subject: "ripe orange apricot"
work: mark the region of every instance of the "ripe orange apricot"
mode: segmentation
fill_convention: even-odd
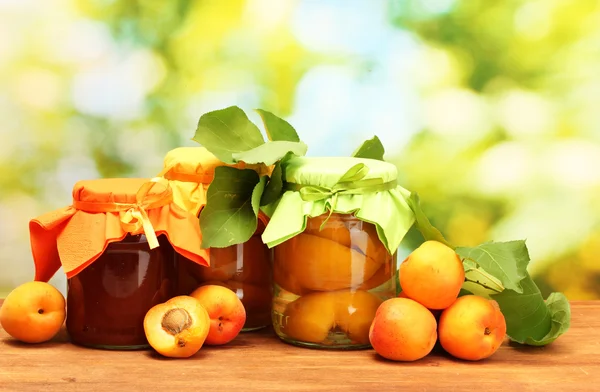
[[[23,283],[8,294],[0,310],[0,323],[5,331],[15,339],[28,343],[40,343],[50,340],[58,333],[64,322],[66,314],[66,303],[63,294],[49,283],[37,281]]]
[[[146,337],[150,345],[160,354],[167,357],[184,358],[190,357],[199,351],[205,342],[210,328],[210,321],[208,313],[196,299],[188,296],[177,296],[164,303],[156,305],[146,313],[143,324]]]
[[[465,280],[465,271],[460,259],[453,249],[437,241],[426,241],[411,253],[400,265],[400,285],[407,296],[430,309],[445,309],[455,301]]]
[[[397,361],[413,361],[423,358],[431,352],[437,340],[437,324],[435,318],[429,310],[414,300],[406,298],[392,298],[383,302],[377,310],[369,331],[370,342],[375,351],[384,358]]]
[[[223,345],[233,340],[241,331],[246,321],[246,311],[243,304],[235,292],[223,285],[213,285],[204,285],[199,287],[189,295],[197,300],[207,310],[210,320],[210,328],[206,340],[206,344],[211,345]]]
[[[505,319],[496,301],[473,295],[466,295],[459,298],[449,307],[442,312],[439,323],[439,339],[442,346],[448,353],[457,358],[474,361],[486,358],[494,354],[501,345],[505,337],[506,331],[506,324]]]

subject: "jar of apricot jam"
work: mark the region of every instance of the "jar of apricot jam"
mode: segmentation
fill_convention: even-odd
[[[67,276],[67,307],[66,328],[71,341],[76,344],[95,348],[129,350],[149,347],[143,326],[146,313],[155,305],[165,302],[175,296],[177,285],[176,254],[183,254],[194,264],[207,266],[206,253],[200,248],[198,219],[172,203],[172,193],[166,182],[157,187],[158,179],[98,179],[78,182],[73,189],[73,205],[33,219],[30,223],[30,235],[36,271],[36,280],[48,281],[61,265]]]
[[[165,302],[174,296],[174,290],[177,284],[176,266],[173,248],[164,235],[158,237],[160,247],[151,250],[144,235],[128,236],[121,241],[111,243],[97,260],[77,275],[67,280],[67,312],[66,327],[71,340],[77,344],[99,348],[112,349],[136,349],[147,348],[148,344],[143,327],[143,322],[146,312],[153,306]]]
[[[180,255],[177,256],[177,268],[178,284],[176,295],[188,295],[200,286],[214,284],[226,287],[235,292],[244,306],[246,313],[246,321],[241,331],[245,332],[263,328],[271,324],[272,284],[272,251],[260,240],[265,227],[266,216],[261,214],[258,220],[256,232],[245,242],[221,248],[210,248],[210,265],[206,267],[197,264]],[[231,165],[226,165],[203,147],[182,147],[169,151],[164,160],[164,169],[159,175],[167,179],[174,190],[174,202],[198,217],[206,202],[207,191],[214,177],[215,169],[220,166],[227,166],[243,169],[252,169],[263,175],[269,171],[264,165],[246,165],[242,163]]]
[[[385,162],[353,158],[314,158],[302,157],[292,159],[284,164],[285,175],[284,192],[274,208],[262,239],[274,252],[273,270],[274,290],[272,321],[277,336],[285,342],[296,345],[317,348],[346,349],[370,348],[369,329],[378,307],[387,299],[395,297],[397,290],[397,264],[396,249],[413,222],[412,212],[405,199],[408,194],[397,185],[395,167]]]

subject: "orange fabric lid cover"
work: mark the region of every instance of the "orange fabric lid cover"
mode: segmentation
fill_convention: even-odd
[[[164,179],[118,178],[87,180],[77,182],[73,189],[73,201],[72,205],[45,214],[31,220],[29,224],[31,248],[35,266],[35,281],[48,281],[62,266],[69,279],[88,266],[102,254],[109,243],[123,240],[127,234],[145,234],[151,249],[157,246],[156,236],[164,234],[177,253],[203,266],[209,266],[209,251],[201,248],[201,235],[198,218],[173,203],[172,189]]]

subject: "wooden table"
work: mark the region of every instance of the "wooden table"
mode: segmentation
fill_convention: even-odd
[[[278,340],[270,329],[240,335],[228,345],[219,347],[205,347],[194,357],[187,359],[169,359],[161,357],[150,350],[130,352],[106,351],[82,348],[69,344],[64,330],[51,342],[38,345],[27,345],[15,342],[0,328],[0,391],[207,391],[339,391],[343,390],[370,391],[454,391],[469,390],[518,392],[523,391],[600,391],[600,301],[572,302],[572,327],[566,334],[554,343],[545,347],[520,347],[507,342],[491,357],[486,360],[471,363],[454,359],[441,352],[433,353],[419,361],[411,363],[390,362],[377,356],[373,350],[351,351],[329,351],[300,348],[285,344]]]

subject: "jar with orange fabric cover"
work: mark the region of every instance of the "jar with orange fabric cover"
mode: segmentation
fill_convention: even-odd
[[[67,277],[67,331],[72,342],[85,346],[107,349],[139,349],[148,347],[143,326],[143,319],[150,308],[173,297],[177,286],[176,254],[184,255],[191,262],[207,266],[207,252],[200,248],[198,218],[172,203],[173,195],[166,181],[159,179],[101,179],[77,182],[73,190],[73,202],[71,206],[35,218],[30,223],[30,235],[36,271],[36,280],[48,281],[62,265]]]
[[[215,284],[227,287],[236,293],[246,310],[246,323],[241,331],[249,331],[259,329],[271,324],[272,283],[271,261],[273,253],[262,243],[261,236],[268,221],[266,216],[260,213],[256,231],[246,242],[225,247],[209,249],[209,267],[204,267],[178,255],[178,295],[188,295],[202,285]],[[224,166],[254,170],[260,175],[269,174],[269,168],[262,164],[250,165],[242,163],[226,165],[203,147],[179,147],[168,152],[164,160],[164,170],[158,175],[168,180],[174,195],[174,202],[198,217],[206,203],[207,191],[214,177],[215,167]]]

